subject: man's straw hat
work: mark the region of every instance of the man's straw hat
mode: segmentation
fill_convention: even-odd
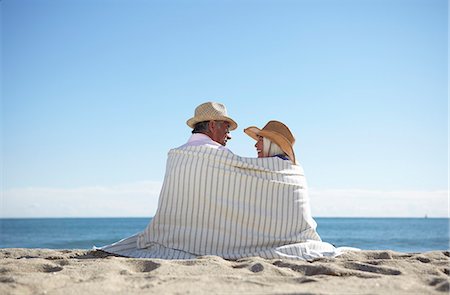
[[[295,139],[288,127],[282,123],[278,121],[272,120],[267,123],[262,129],[260,129],[254,126],[249,127],[243,130],[245,133],[254,139],[258,141],[258,136],[265,137],[275,143],[286,153],[293,163],[296,163],[295,156],[293,148],[294,142],[295,144]]]
[[[230,123],[230,130],[235,130],[238,126],[236,122],[232,119],[228,117],[226,108],[223,104],[215,102],[207,102],[198,106],[195,110],[195,115],[186,122],[189,127],[194,128],[195,124],[205,121],[226,121]]]

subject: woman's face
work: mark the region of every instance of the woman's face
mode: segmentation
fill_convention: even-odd
[[[259,136],[258,135],[258,140],[255,145],[255,147],[257,151],[258,158],[262,158],[266,156],[264,156],[263,147],[263,137]]]

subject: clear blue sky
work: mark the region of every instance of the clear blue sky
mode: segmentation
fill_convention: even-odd
[[[441,216],[448,214],[448,4],[445,0],[237,1],[197,1],[1,0],[2,135],[2,216],[117,216],[117,211],[94,210],[84,213],[85,208],[72,208],[71,213],[51,207],[36,191],[49,190],[62,192],[54,202],[65,202],[70,198],[82,198],[66,192],[96,188],[117,190],[117,186],[146,182],[159,183],[163,180],[167,150],[185,143],[190,133],[185,121],[192,116],[196,105],[206,101],[222,101],[239,126],[228,146],[236,155],[256,157],[253,141],[241,131],[251,125],[262,126],[271,119],[283,121],[290,127],[297,139],[295,151],[305,170],[309,185],[317,198],[312,211],[320,215],[383,215],[383,204],[373,212],[360,211],[365,201],[360,199],[360,206],[352,206],[352,200],[339,205],[342,214],[325,210],[317,200],[325,201],[339,192],[362,190],[371,200],[392,194],[398,196],[400,207],[388,214],[395,216],[427,214]],[[122,211],[127,216],[144,215],[127,207],[138,206],[132,200]],[[434,199],[431,211],[421,212],[422,203],[429,203],[426,198]],[[402,207],[411,201],[406,198],[410,192],[414,196],[415,208]],[[35,209],[27,208],[31,197],[36,202]],[[154,209],[158,193],[151,200]]]

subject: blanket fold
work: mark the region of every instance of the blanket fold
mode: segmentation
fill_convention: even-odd
[[[268,258],[285,257],[301,259],[311,259],[322,256],[333,256],[339,253],[332,245],[322,242],[316,231],[316,223],[311,216],[306,179],[302,167],[276,157],[268,158],[248,158],[240,157],[225,151],[198,146],[169,150],[165,177],[159,200],[157,212],[145,230],[138,234],[114,244],[103,247],[102,250],[126,256],[139,257],[170,258],[189,258],[205,255],[217,255],[227,259],[235,259],[252,256],[259,256]]]

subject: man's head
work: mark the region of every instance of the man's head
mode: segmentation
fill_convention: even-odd
[[[214,102],[207,102],[200,105],[195,109],[195,113],[193,117],[187,121],[187,125],[193,129],[192,133],[202,133],[207,135],[213,140],[219,143],[225,147],[227,140],[231,139],[229,132],[237,128],[237,124],[232,118],[228,117],[226,107],[222,104]]]
[[[212,120],[210,121],[206,121],[197,123],[191,133],[200,133],[204,134],[208,136],[213,140],[224,146],[226,145],[227,141],[231,139],[231,135],[229,134],[230,128],[230,123],[226,121],[216,121]]]

